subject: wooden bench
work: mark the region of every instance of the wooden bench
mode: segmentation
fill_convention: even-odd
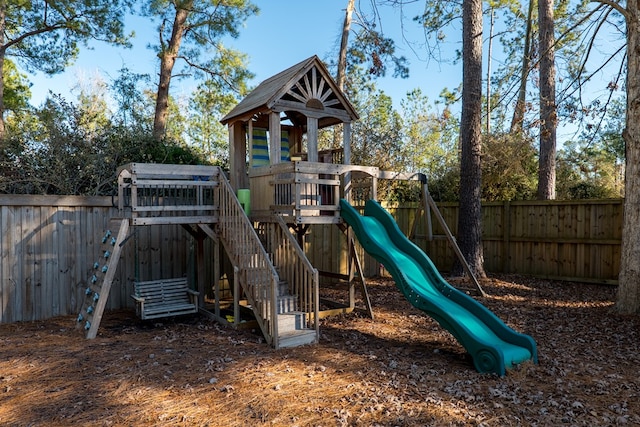
[[[143,320],[187,314],[198,313],[198,298],[199,292],[189,289],[186,277],[185,278],[170,279],[140,282],[134,282],[134,294],[132,297],[136,303],[136,314]]]

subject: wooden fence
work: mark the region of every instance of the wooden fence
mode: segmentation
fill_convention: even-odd
[[[485,268],[488,273],[515,273],[543,278],[607,284],[616,284],[620,265],[623,203],[622,199],[607,200],[495,202],[483,204],[483,239]],[[312,263],[321,271],[346,271],[347,260],[344,251],[346,239],[336,227],[314,226],[311,231],[307,250]],[[425,216],[419,218],[415,243],[423,249],[441,271],[448,272],[453,264],[455,255],[444,236],[444,231],[433,217],[434,240],[427,241]],[[405,233],[409,234],[417,213],[417,203],[410,206],[385,205]],[[457,234],[458,205],[454,203],[439,203],[439,209],[453,234]],[[381,266],[359,248],[359,253],[364,261],[366,275],[376,275]]]
[[[91,274],[94,262],[100,257],[101,240],[110,219],[119,215],[111,197],[33,196],[1,195],[0,203],[0,323],[44,319],[55,316],[77,314],[83,291]],[[539,277],[600,283],[616,284],[619,267],[623,200],[591,200],[564,202],[521,202],[489,203],[483,204],[485,269],[489,272],[526,274]],[[179,226],[162,226],[135,227],[135,233],[125,247],[106,309],[133,307],[131,297],[133,280],[150,280],[186,276],[193,280],[194,273],[193,238]],[[306,251],[313,265],[321,271],[347,272],[346,239],[335,225],[313,225],[308,235]],[[417,242],[441,270],[448,271],[452,264],[454,255],[436,222],[434,226],[435,239],[429,242],[424,238],[426,231],[424,219],[419,218]],[[415,218],[418,206],[386,206],[396,218],[402,230],[408,233]],[[443,203],[439,207],[451,230],[456,233],[457,204]],[[358,249],[365,265],[365,274],[370,276],[379,274],[381,266]],[[212,277],[212,268],[207,268],[207,277]],[[210,260],[212,246],[206,248]]]
[[[109,226],[109,218],[118,216],[118,211],[110,197],[41,196],[1,195],[0,203],[0,322],[28,321],[78,313],[86,285],[93,272],[93,265],[101,256],[101,240]],[[135,227],[135,233],[123,248],[123,252],[106,309],[132,307],[132,284],[134,280],[155,280],[163,278],[182,277],[187,273],[193,276],[194,264],[191,237],[179,226]]]

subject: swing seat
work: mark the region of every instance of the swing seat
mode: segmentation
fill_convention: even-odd
[[[167,279],[154,281],[134,282],[134,293],[132,296],[136,304],[136,315],[144,320],[188,314],[198,313],[198,298],[199,292],[194,291],[189,288],[186,277],[177,279]]]

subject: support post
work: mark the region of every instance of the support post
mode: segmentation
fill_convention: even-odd
[[[202,233],[198,233],[196,240],[196,265],[197,289],[199,293],[198,297],[198,307],[204,307],[205,291],[205,266],[204,245],[204,241],[205,237]]]
[[[343,125],[343,164],[347,165],[351,165],[351,131],[350,122],[344,122]],[[347,172],[344,177],[344,198],[350,203],[352,203],[351,192],[352,189],[351,184],[351,173]]]
[[[481,296],[486,296],[486,294],[480,285],[477,279],[471,270],[454,237],[441,214],[435,202],[430,195],[425,181],[423,183],[423,196],[426,200],[428,205],[430,206],[444,231],[449,243],[463,266],[464,269]]]
[[[234,266],[234,279],[233,283],[234,289],[233,293],[234,315],[234,326],[237,327],[240,322],[240,309],[239,305],[240,289],[239,276],[240,272],[239,268]]]
[[[276,164],[280,163],[281,157],[281,131],[280,116],[278,112],[272,111],[269,116],[269,138],[270,164]]]
[[[311,117],[307,117],[307,152],[309,162],[318,162],[318,119]]]
[[[247,145],[244,126],[242,122],[238,121],[228,125],[229,130],[230,162],[230,169],[229,173],[231,186],[235,190],[248,187],[248,180],[246,168]]]
[[[427,233],[426,237],[428,241],[433,241],[433,229],[432,224],[431,211],[425,193],[427,191],[426,184],[424,184],[422,190],[421,202],[418,207],[411,229],[409,236],[410,240],[415,240],[417,233],[417,229],[419,220],[424,212],[426,223]]]
[[[366,284],[363,270],[362,265],[355,249],[355,244],[352,233],[348,233],[348,237],[354,242],[350,245],[351,251],[351,256],[355,265],[357,271],[360,278],[362,296],[365,303],[366,309],[368,313],[372,320],[375,320],[373,311]],[[349,304],[355,306],[355,303],[352,302]],[[350,287],[350,293],[351,291],[352,287]]]

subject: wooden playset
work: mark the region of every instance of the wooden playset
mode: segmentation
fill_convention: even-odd
[[[275,348],[288,347],[317,342],[319,335],[319,320],[324,314],[353,311],[356,285],[361,292],[368,312],[373,316],[354,242],[340,215],[340,198],[353,202],[376,197],[378,179],[397,179],[420,180],[421,176],[386,172],[374,167],[351,165],[351,123],[359,117],[353,107],[339,89],[320,60],[313,56],[264,81],[220,121],[229,128],[230,170],[226,175],[219,167],[131,163],[118,170],[118,198],[120,217],[113,219],[103,238],[103,257],[96,262],[86,288],[84,303],[78,317],[78,328],[84,328],[88,339],[96,336],[122,248],[134,235],[136,227],[177,224],[185,228],[196,240],[196,283],[188,284],[184,277],[136,283],[132,297],[142,319],[199,312],[227,324],[240,326],[242,309],[251,311],[267,342]],[[320,310],[318,272],[304,254],[305,235],[312,224],[334,224],[342,229],[348,241],[348,273],[337,276],[349,284],[349,303],[328,312]],[[213,260],[205,259],[203,245],[204,239],[211,239],[217,248],[220,244],[231,263],[232,315],[223,315],[220,281],[208,284],[202,272],[206,263],[214,262],[214,277],[219,277],[221,261],[218,249]],[[340,149],[318,152],[318,129],[341,125],[343,143]],[[434,207],[424,184],[425,212]],[[213,286],[213,303],[205,304],[204,297]]]

